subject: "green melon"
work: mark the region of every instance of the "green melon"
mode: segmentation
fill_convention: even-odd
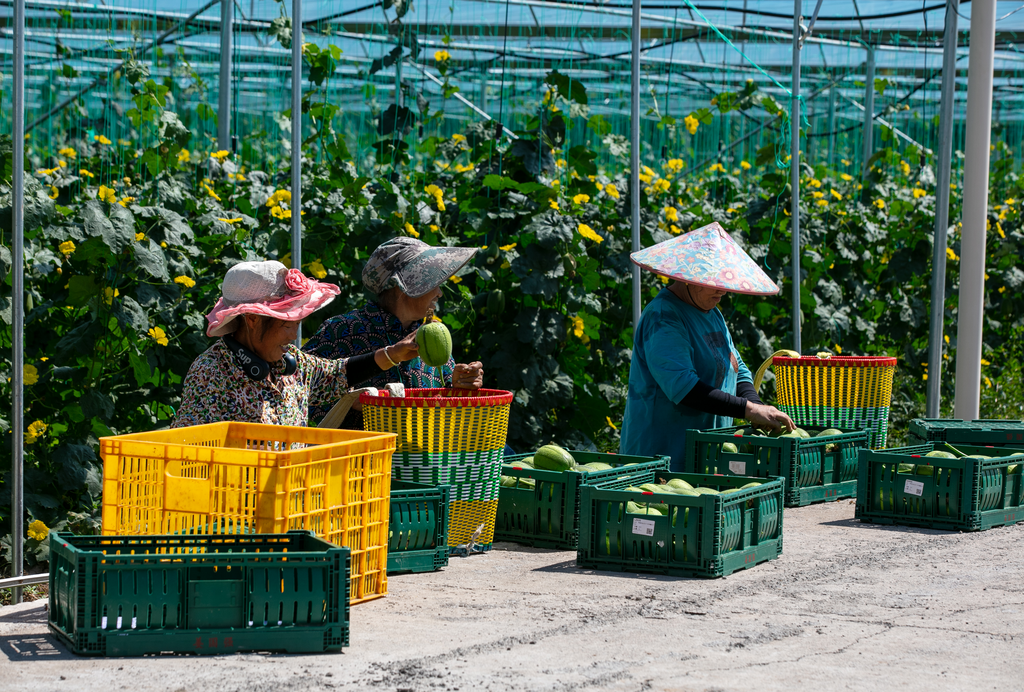
[[[431,367],[439,367],[448,363],[452,354],[452,342],[451,335],[447,327],[442,322],[430,322],[418,328],[416,335],[416,339],[419,350],[419,356],[424,363]]]
[[[541,447],[534,455],[533,460],[535,468],[540,469],[558,471],[564,471],[575,468],[576,464],[575,460],[569,452],[557,445],[552,444]]]

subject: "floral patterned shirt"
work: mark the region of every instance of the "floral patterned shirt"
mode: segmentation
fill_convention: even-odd
[[[180,427],[225,421],[250,422],[280,425],[307,426],[307,410],[311,403],[323,403],[327,411],[349,389],[346,371],[347,360],[331,360],[318,357],[290,346],[288,351],[297,358],[298,368],[293,375],[283,376],[283,361],[273,364],[270,378],[258,382],[248,379],[222,339],[218,341],[194,361],[185,378],[181,405],[171,427]]]
[[[303,347],[304,351],[328,359],[346,358],[377,350],[396,343],[418,327],[415,323],[404,329],[397,317],[373,302],[369,302],[362,308],[326,320],[315,334]],[[425,365],[418,357],[385,371],[359,385],[380,388],[391,382],[399,382],[410,388],[433,388],[450,387],[455,363],[453,357],[443,366],[436,368]],[[317,420],[326,415],[332,404],[327,401],[314,401],[309,412],[310,420]]]

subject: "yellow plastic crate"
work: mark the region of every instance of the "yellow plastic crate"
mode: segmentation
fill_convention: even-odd
[[[396,444],[395,434],[229,422],[101,438],[101,456],[104,468],[102,534],[112,535],[281,533],[297,529],[310,530],[321,538],[351,549],[351,603],[356,603],[386,595],[391,466]]]

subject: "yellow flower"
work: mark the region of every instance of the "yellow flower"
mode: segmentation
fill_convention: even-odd
[[[691,135],[695,135],[700,123],[696,118],[691,115],[689,115],[684,118],[684,122],[685,126]]]
[[[112,305],[113,298],[119,296],[119,290],[107,286],[104,290],[104,295],[103,302],[108,306]]]
[[[510,251],[517,247],[517,243],[512,243],[507,245],[501,246],[499,248],[500,250],[506,252]]]
[[[910,166],[906,161],[901,161],[900,165],[904,176],[909,176],[911,171]]]
[[[604,190],[604,186],[603,184],[599,182],[595,182],[595,188],[600,192]]]
[[[475,169],[475,165],[471,163],[465,165],[461,164],[457,164],[454,166],[454,170],[459,173],[462,173],[472,171]]]
[[[844,196],[835,190],[833,188],[830,192],[832,197],[838,200],[842,200]]]
[[[230,156],[230,152],[226,150],[221,150],[210,154],[210,158],[220,161],[222,161],[229,156]]]
[[[58,166],[61,168],[66,168],[67,166],[67,162],[63,160],[58,160]]]
[[[816,203],[819,206],[823,207],[827,207],[829,203],[828,204],[828,200],[824,199],[818,199]]]
[[[203,182],[203,186],[206,190],[209,196],[219,202],[222,200],[209,185]]]
[[[559,204],[557,200],[551,199],[553,200],[549,200],[549,204],[550,208],[556,210],[560,210]]]
[[[992,384],[990,379],[987,376],[983,378],[987,388],[991,388]]]
[[[589,226],[585,224],[578,224],[578,232],[585,238],[594,242],[599,243],[603,242],[604,239],[599,235]]]
[[[820,188],[822,184],[820,180],[813,178],[811,179],[810,179],[808,183],[811,187],[816,188]]]
[[[573,197],[573,203],[579,205],[589,203],[590,199],[589,195],[585,194],[578,194]]]
[[[1009,198],[1004,201],[1005,204],[1009,206],[1013,206],[1016,202],[1015,198]]]
[[[985,359],[983,357],[980,361],[981,365],[986,366],[990,365],[991,363]]]
[[[665,217],[667,221],[674,222],[678,221],[678,213],[675,207],[669,206],[664,208]]]
[[[881,199],[877,199],[873,202],[874,206],[881,210],[885,210],[885,204],[883,200]]]
[[[127,196],[117,202],[123,207],[127,207],[128,204],[136,201],[136,198]]]
[[[926,373],[925,372],[922,376],[922,380],[927,381],[928,377],[928,374]]]
[[[825,196],[823,195],[825,194],[820,191],[813,191],[812,196],[816,199],[820,199]]]
[[[290,219],[292,215],[291,209],[286,209],[281,206],[275,206],[271,208],[271,215],[278,219],[285,220]]]
[[[664,163],[664,168],[673,172],[674,173],[679,173],[682,169],[685,163],[680,159],[670,159]]]
[[[745,171],[749,170],[753,167],[750,163],[745,160],[741,160],[740,165],[741,168]]]
[[[130,146],[131,142],[125,139],[121,138],[120,137],[117,141],[119,145],[124,146]]]
[[[59,193],[58,189],[56,187],[51,185],[49,195],[48,195],[50,199],[55,199],[58,197]]]
[[[159,327],[154,327],[148,330],[148,335],[161,346],[166,346],[169,344],[169,340],[164,330]]]
[[[682,232],[682,229],[678,226],[674,224],[672,224],[669,228],[670,232],[677,235]]]
[[[841,175],[840,173],[840,178],[844,181],[849,182],[853,180],[852,176],[846,173],[842,173]]]
[[[850,166],[851,164],[851,162],[849,160],[845,159],[841,159],[841,163],[845,166]]]
[[[404,228],[407,234],[417,239],[420,235],[410,223],[406,222],[404,225]]]
[[[950,339],[948,335],[944,335],[944,340],[947,345],[950,343]]]
[[[608,196],[616,200],[620,198],[620,194],[617,188],[614,184],[609,184],[605,186],[604,191]]]
[[[571,316],[570,319],[572,323],[572,328],[574,335],[578,338],[582,338],[584,334],[584,323],[583,319],[578,316]]]
[[[240,222],[244,219],[242,217],[230,218],[222,218],[218,217],[217,220],[229,224],[235,224]]]
[[[840,345],[836,344],[835,343],[834,348],[837,354],[841,355],[842,353],[842,348]]]
[[[188,162],[190,159],[191,153],[186,149],[182,149],[177,156],[178,163],[181,164]]]
[[[73,241],[69,240],[61,243],[58,248],[61,253],[67,257],[76,251],[76,247]]]
[[[610,417],[611,416],[606,416],[606,420],[608,425],[614,430],[618,430],[617,426],[614,424]]]
[[[135,241],[138,242],[144,241],[146,237],[143,232],[139,232],[135,234]]]
[[[116,194],[114,190],[104,185],[100,185],[96,197],[102,201],[112,204],[116,202]]]
[[[555,164],[557,168],[562,169],[566,167],[568,162],[564,159],[562,159],[561,158],[556,160]]]
[[[912,191],[913,196],[916,200],[921,197],[926,196],[927,192],[922,189],[915,187]]]
[[[106,137],[102,135],[94,135],[94,141],[95,141],[103,145],[109,145],[113,142]]]
[[[668,191],[670,187],[670,182],[663,178],[658,180],[654,181],[653,187],[654,191],[659,193],[663,193]]]
[[[452,139],[455,143],[459,143],[466,142],[466,138],[464,135],[456,133],[452,135]]]
[[[48,426],[40,420],[37,420],[28,426],[28,428],[24,435],[25,444],[31,444],[44,434]]]
[[[68,159],[75,159],[77,155],[76,150],[70,147],[65,147],[58,150],[58,155],[62,156]]]
[[[434,58],[436,62],[445,62],[449,61],[451,56],[449,52],[445,50],[439,50],[434,53]]]
[[[47,176],[51,175],[59,170],[59,166],[51,169],[37,169],[37,175]]]
[[[959,258],[955,252],[952,248],[947,248],[946,251],[947,258],[952,261],[957,261]]]
[[[42,520],[34,520],[27,528],[26,534],[29,538],[40,542],[46,539],[50,530]]]
[[[310,273],[317,279],[324,279],[327,275],[326,269],[322,263],[321,259],[318,258],[309,263],[308,268]]]
[[[1006,286],[1003,286],[999,288],[998,291],[1000,294],[1004,293],[1006,290]]]
[[[461,282],[462,278],[458,276],[451,276],[450,279],[453,283],[457,284]]]
[[[191,278],[185,275],[180,275],[174,278],[174,282],[183,286],[187,289],[195,286],[196,282]]]
[[[1005,239],[1005,234],[999,222],[997,222],[996,225],[996,229],[998,233],[1001,238]]]
[[[429,227],[430,231],[435,232],[439,231],[439,226],[435,225],[436,224],[431,224]]]
[[[434,197],[436,206],[438,211],[445,212],[445,206],[443,198],[443,190],[434,184],[432,184],[425,187],[424,191],[428,194]]]
[[[80,169],[78,174],[82,177],[95,178],[95,175],[91,172],[85,169]]]
[[[34,385],[38,380],[38,372],[36,366],[29,364],[23,365],[23,381],[25,385]]]
[[[640,174],[638,177],[643,183],[648,184],[652,181],[652,176],[644,174]]]
[[[721,163],[715,163],[710,166],[707,173],[711,173],[718,172],[725,173],[726,171]]]
[[[500,268],[502,269],[506,269],[510,268],[510,264],[506,259],[502,264]]]

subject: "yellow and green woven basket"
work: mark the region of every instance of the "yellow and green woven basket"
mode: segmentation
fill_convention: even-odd
[[[890,357],[833,356],[827,353],[805,357],[793,351],[777,351],[763,363],[756,373],[754,385],[758,389],[769,365],[773,367],[776,383],[778,408],[790,416],[798,426],[820,426],[867,430],[871,449],[884,448],[886,441],[893,380],[897,359]]]
[[[447,484],[451,486],[448,543],[452,547],[467,543],[482,525],[484,530],[475,540],[477,548],[488,549],[493,541],[501,466],[506,440],[512,393],[504,390],[407,389],[404,397],[362,394],[360,398],[365,430],[395,433],[399,437],[392,464],[392,477],[397,480],[434,485]]]

